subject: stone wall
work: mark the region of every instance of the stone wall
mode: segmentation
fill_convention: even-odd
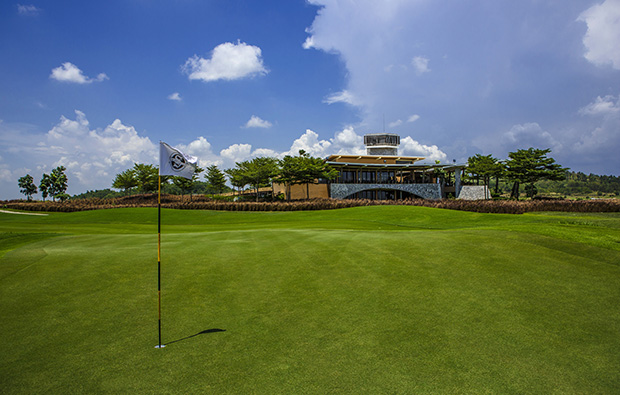
[[[489,189],[485,186],[465,185],[461,187],[461,190],[458,196],[458,199],[467,200],[486,200],[491,198]]]
[[[437,200],[442,198],[441,184],[356,184],[348,184],[332,183],[330,186],[330,197],[337,199],[343,199],[355,193],[367,190],[391,190],[407,192],[425,199]]]

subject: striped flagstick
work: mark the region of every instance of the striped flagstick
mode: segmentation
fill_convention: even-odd
[[[158,279],[158,345],[154,348],[163,348],[166,346],[162,343],[161,336],[161,176],[177,176],[186,178],[191,180],[195,174],[197,158],[192,156],[186,155],[177,149],[165,143],[160,141],[160,156],[159,165],[158,188]]]
[[[157,252],[158,260],[158,340],[158,345],[154,348],[162,348],[166,345],[162,345],[161,336],[161,176],[158,176],[158,240],[158,254]]]

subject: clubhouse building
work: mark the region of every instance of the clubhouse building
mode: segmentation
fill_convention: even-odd
[[[391,200],[413,198],[421,198],[435,200],[450,197],[469,199],[481,199],[488,198],[486,189],[481,194],[479,190],[461,186],[461,177],[465,164],[421,164],[425,157],[402,156],[398,155],[399,135],[390,133],[365,134],[366,155],[330,155],[325,161],[338,171],[338,177],[331,181],[317,180],[314,184],[294,185],[290,188],[291,199],[317,198]],[[283,184],[275,184],[274,189],[275,194],[288,192]]]

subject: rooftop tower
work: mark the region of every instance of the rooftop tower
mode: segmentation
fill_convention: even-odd
[[[392,133],[375,133],[373,134],[368,134],[364,135],[364,142],[367,151],[367,155],[381,155],[398,156],[398,147],[400,143],[400,136]]]

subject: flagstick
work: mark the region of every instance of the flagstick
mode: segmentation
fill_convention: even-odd
[[[158,176],[158,332],[159,344],[154,348],[162,348],[166,345],[162,345],[161,338],[161,176]]]

